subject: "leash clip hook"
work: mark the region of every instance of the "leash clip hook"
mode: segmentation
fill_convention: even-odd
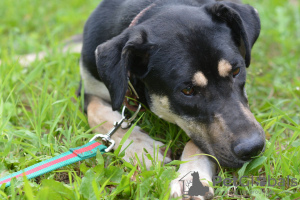
[[[101,138],[104,141],[111,143],[109,147],[106,150],[105,148],[105,152],[107,152],[111,151],[115,144],[115,142],[111,137],[121,126],[123,122],[125,122],[127,123],[125,127],[121,127],[124,129],[126,129],[130,127],[132,122],[137,116],[141,108],[141,104],[140,103],[137,110],[131,117],[127,117],[125,113],[128,108],[125,106],[123,107],[122,114],[122,118],[119,122],[115,122],[114,125],[114,126],[106,135],[102,134],[96,134],[90,141],[90,142],[96,140],[97,138]]]

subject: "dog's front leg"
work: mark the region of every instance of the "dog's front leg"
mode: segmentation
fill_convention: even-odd
[[[186,145],[182,154],[181,161],[190,161],[181,165],[178,171],[180,174],[177,179],[173,180],[170,185],[171,189],[171,196],[178,197],[182,196],[184,200],[185,199],[193,196],[193,199],[212,199],[214,194],[213,188],[209,187],[208,181],[212,182],[212,178],[216,171],[216,165],[206,156],[202,155],[192,156],[198,154],[204,154],[191,140]],[[199,177],[194,175],[198,174],[202,184],[199,183]],[[198,180],[195,180],[195,176],[198,179]],[[195,195],[200,194],[202,195]]]
[[[101,123],[106,122],[104,124],[96,128],[94,132],[105,134],[112,128],[115,121],[119,121],[122,117],[121,114],[115,111],[112,111],[111,105],[107,103],[98,97],[90,95],[89,94],[87,100],[88,107],[87,105],[87,110],[88,120],[90,127],[95,127]],[[142,131],[137,125],[133,130],[130,136],[127,140],[122,147],[121,151],[129,145],[132,140],[134,142],[126,149],[124,159],[129,163],[131,159],[135,160],[135,152],[142,163],[142,156],[145,155],[144,148],[150,153],[154,159],[154,148],[161,147],[163,146],[163,143],[154,140],[147,134]],[[111,137],[116,143],[114,149],[118,147],[123,137],[127,130],[120,129]],[[163,162],[164,148],[160,148],[157,159],[158,160]],[[152,164],[150,160],[145,156],[145,161],[146,167],[149,168]],[[166,164],[172,160],[167,156],[164,161]]]

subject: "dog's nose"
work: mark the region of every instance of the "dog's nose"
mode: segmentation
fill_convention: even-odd
[[[235,144],[233,149],[236,156],[240,159],[244,161],[250,160],[251,158],[260,154],[264,149],[265,141],[263,138],[259,137],[260,134],[256,133],[254,134],[252,134],[252,136],[239,141],[237,144]]]

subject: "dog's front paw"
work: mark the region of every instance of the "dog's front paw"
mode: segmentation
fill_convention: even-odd
[[[177,179],[173,180],[170,185],[171,191],[171,197],[182,197],[182,199],[212,199],[214,195],[214,191],[212,187],[209,187],[208,182],[212,182],[213,173],[215,175],[216,168],[215,164],[206,156],[200,154],[204,153],[190,140],[186,145],[182,154],[181,160],[184,161],[188,161],[188,162],[181,164],[178,170],[180,174]]]
[[[143,156],[144,158],[145,164],[148,169],[149,169],[152,164],[152,161],[148,159],[146,155],[149,153],[155,162],[160,161],[166,163],[172,162],[171,161],[171,153],[170,148],[168,151],[165,158],[164,159],[164,155],[166,148],[165,148],[163,143],[159,141],[157,141],[153,139],[147,134],[142,131],[139,127],[135,127],[132,132],[129,138],[125,142],[122,147],[121,151],[127,147],[130,143],[130,145],[125,151],[125,156],[122,158],[126,161],[129,162],[133,160],[134,164],[136,161],[135,155],[136,153],[138,158],[143,164]],[[130,142],[133,141],[132,145]]]
[[[188,173],[186,177],[185,174],[181,175],[180,178],[178,178],[172,181],[170,185],[171,191],[171,197],[182,197],[182,199],[189,199],[202,200],[213,199],[214,193],[214,192],[213,188],[211,188],[206,180],[201,180],[190,177],[192,173]]]

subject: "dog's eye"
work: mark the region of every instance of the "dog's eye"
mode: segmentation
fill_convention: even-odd
[[[185,95],[190,96],[194,94],[194,88],[192,87],[188,87],[182,90],[182,91]]]
[[[239,67],[235,69],[234,69],[232,73],[233,73],[233,78],[235,78],[240,72],[240,67]]]

